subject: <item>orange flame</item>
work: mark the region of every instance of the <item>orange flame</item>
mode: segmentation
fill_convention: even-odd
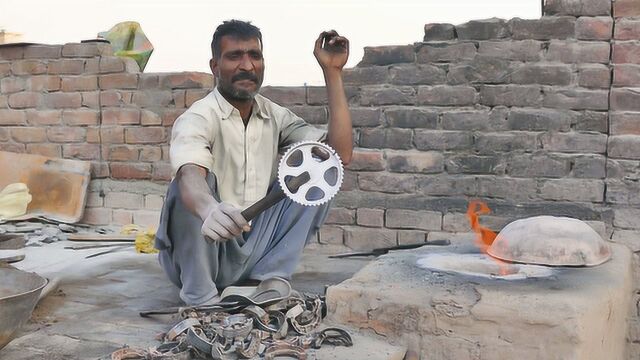
[[[469,204],[468,209],[466,214],[470,222],[471,229],[476,233],[476,244],[482,252],[486,254],[488,249],[496,238],[497,234],[489,229],[479,224],[479,215],[485,215],[491,212],[490,208],[484,202],[477,200],[472,200]],[[499,275],[509,275],[509,270],[508,264],[504,262],[489,256],[492,259],[499,265]]]

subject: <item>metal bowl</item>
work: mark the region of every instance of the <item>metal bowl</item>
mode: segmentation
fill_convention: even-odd
[[[47,280],[36,274],[30,273],[0,264],[0,350],[10,342],[18,329],[29,319],[34,308],[39,298],[40,293],[47,283]]]
[[[611,256],[611,250],[609,244],[603,240],[601,236],[587,224],[581,220],[565,217],[538,216],[514,221],[502,229],[488,250],[488,254],[496,258],[512,262],[556,266],[594,266],[606,262]]]

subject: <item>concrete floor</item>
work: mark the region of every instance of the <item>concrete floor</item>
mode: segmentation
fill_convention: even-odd
[[[65,243],[61,242],[38,248],[28,248],[27,257],[23,263],[15,263],[16,267],[36,272],[48,277],[57,277],[61,280],[59,288],[40,301],[30,320],[23,328],[18,337],[0,351],[0,358],[7,360],[110,359],[110,353],[126,344],[132,347],[141,348],[158,345],[157,336],[166,331],[176,322],[170,315],[146,319],[137,315],[139,311],[180,305],[177,289],[168,282],[157,263],[155,255],[136,254],[132,248],[91,259],[83,259],[87,254],[98,252],[94,249],[77,251],[63,250]],[[323,293],[327,285],[336,284],[346,279],[368,263],[370,259],[329,259],[323,253],[339,250],[316,247],[307,249],[302,262],[292,281],[293,289]],[[322,358],[378,359],[401,358],[403,350],[371,336],[363,336],[354,332],[354,348],[328,349]]]

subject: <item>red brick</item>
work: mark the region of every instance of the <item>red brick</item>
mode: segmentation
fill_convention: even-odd
[[[327,218],[325,222],[328,224],[333,224],[350,225],[355,224],[355,210],[351,209],[343,208],[330,208]]]
[[[8,77],[0,80],[0,91],[4,94],[14,93],[18,92],[23,91],[27,88],[27,78],[21,77]]]
[[[113,55],[113,50],[110,44],[106,43],[68,43],[63,45],[62,52],[62,57],[82,57],[89,58],[97,56],[106,55]]]
[[[10,133],[8,128],[6,127],[0,127],[0,142],[5,142],[9,141],[10,137]]]
[[[91,58],[85,60],[84,70],[83,74],[98,74],[99,72],[99,66],[100,58]]]
[[[27,127],[16,127],[11,129],[11,134],[14,141],[22,143],[41,143],[47,141],[46,132],[45,128]]]
[[[31,45],[25,47],[24,52],[24,59],[52,59],[59,58],[61,55],[62,45]]]
[[[110,176],[110,172],[109,167],[107,162],[97,161],[91,161],[91,176],[93,179],[100,178],[106,178]]]
[[[84,160],[95,160],[100,159],[100,149],[99,145],[89,144],[63,144],[63,158],[72,158]]]
[[[640,42],[635,41],[633,42],[628,42],[614,43],[613,46],[612,62],[615,64],[621,64],[625,63],[640,64]]]
[[[2,77],[9,76],[11,72],[11,63],[7,61],[1,61],[0,59],[0,77]]]
[[[133,222],[133,211],[129,210],[119,209],[114,209],[113,211],[112,224],[121,225],[125,225],[132,224]]]
[[[168,90],[161,91],[151,90],[146,91],[138,91],[133,94],[132,103],[140,107],[167,107],[172,105],[174,101],[172,92]]]
[[[84,60],[80,59],[63,59],[57,60],[49,61],[48,66],[48,73],[56,75],[57,74],[65,74],[78,75],[84,73]]]
[[[15,75],[32,75],[43,74],[47,72],[47,64],[40,60],[18,60],[13,62],[12,63],[12,73]]]
[[[65,143],[80,142],[84,142],[86,138],[86,129],[79,127],[49,127],[47,130],[47,134],[49,141],[56,143]]]
[[[140,124],[140,110],[131,108],[106,108],[102,110],[102,124],[107,125],[135,125]]]
[[[138,85],[138,75],[129,73],[113,73],[115,74],[101,75],[99,78],[99,87],[104,90],[109,89],[136,89]]]
[[[164,202],[164,197],[160,195],[150,194],[146,195],[145,196],[144,205],[145,209],[156,210],[161,210],[163,206]]]
[[[68,92],[79,91],[87,91],[94,90],[98,89],[97,76],[91,75],[87,76],[76,76],[70,77],[68,76],[62,77],[62,91]]]
[[[42,75],[40,76],[33,76],[28,78],[27,84],[27,88],[32,91],[40,91],[38,92],[47,91],[56,91],[60,90],[61,86],[61,80],[59,76],[51,75]]]
[[[110,165],[111,177],[115,179],[150,179],[151,177],[152,168],[151,164],[147,163],[111,163]]]
[[[172,126],[176,119],[186,111],[186,109],[165,109],[162,114],[162,125],[165,126]]]
[[[120,73],[125,71],[125,65],[123,59],[119,57],[115,56],[110,56],[106,57],[100,57],[99,68],[100,73]]]
[[[175,90],[172,92],[173,100],[173,106],[177,108],[182,108],[186,107],[185,104],[185,90]]]
[[[171,160],[170,159],[170,148],[168,145],[164,145],[160,148],[162,148],[162,160],[167,161]]]
[[[208,95],[211,90],[207,89],[197,90],[195,90],[190,89],[186,91],[185,107],[189,107],[195,102],[203,98]]]
[[[82,100],[82,106],[94,109],[99,109],[100,107],[100,103],[99,99],[100,93],[99,91],[90,91],[88,92],[81,92]]]
[[[106,225],[111,224],[112,220],[112,210],[105,208],[86,208],[81,222],[82,223],[94,225]]]
[[[614,17],[631,17],[640,16],[640,3],[636,0],[617,0],[613,2],[613,9]]]
[[[634,19],[620,19],[616,21],[614,37],[617,40],[640,40],[640,20]]]
[[[347,168],[351,170],[356,170],[377,171],[384,170],[385,164],[383,157],[383,153],[378,151],[363,151],[357,150],[353,152],[353,156],[350,163]]]
[[[61,157],[61,146],[54,144],[48,144],[27,144],[26,147],[27,153],[40,155],[50,157],[57,158]]]
[[[116,208],[135,209],[139,209],[143,208],[144,204],[144,198],[142,194],[131,193],[127,192],[107,192],[105,199],[105,207]]]
[[[106,106],[118,106],[122,104],[122,99],[121,92],[114,90],[109,90],[105,91],[101,91],[100,94],[100,100],[101,106],[105,107]]]
[[[35,92],[22,92],[18,93],[10,94],[8,103],[10,107],[15,109],[32,108],[38,107],[42,102],[42,94]]]
[[[635,88],[615,88],[611,90],[610,99],[610,109],[617,110],[640,111],[640,90]]]
[[[153,162],[161,160],[162,156],[162,151],[161,147],[157,146],[145,146],[141,148],[140,155],[140,161],[144,161]]]
[[[126,143],[131,144],[146,144],[161,143],[165,141],[165,132],[163,127],[146,127],[144,128],[127,128],[125,132],[125,139]]]
[[[8,108],[8,96],[4,95],[0,95],[0,109],[4,109]]]
[[[318,242],[322,244],[330,244],[343,245],[344,241],[344,231],[341,227],[335,226],[325,226],[320,227]]]
[[[0,142],[0,151],[14,152],[17,153],[24,153],[26,148],[25,149],[25,144],[8,143],[2,144]]]
[[[114,161],[137,161],[139,157],[139,150],[136,146],[121,145],[116,146],[110,146],[108,153],[107,160]]]
[[[24,55],[24,47],[22,46],[10,46],[6,47],[0,48],[0,60],[11,60],[22,59]]]
[[[168,163],[154,163],[153,166],[153,174],[152,179],[158,181],[171,181],[172,177],[172,168],[170,164]]]
[[[27,123],[31,125],[56,125],[61,123],[62,115],[61,110],[27,110],[26,115]]]
[[[4,109],[0,109],[0,126],[9,125],[21,125],[25,124],[27,116],[26,115],[26,111]]]
[[[162,118],[155,112],[146,109],[142,109],[141,112],[141,117],[140,122],[141,124],[146,126],[153,125],[162,125]]]
[[[580,40],[607,40],[611,39],[613,27],[613,19],[610,17],[594,17],[584,16],[578,18],[576,22],[576,37]]]
[[[100,131],[101,138],[103,144],[120,144],[124,143],[124,128],[119,126],[115,127],[103,127]]]
[[[615,66],[613,70],[613,85],[618,86],[625,86],[629,87],[640,86],[640,65],[622,64]]]
[[[374,209],[359,208],[357,211],[357,224],[361,226],[376,227],[384,227],[384,219],[385,211],[382,209]]]
[[[181,73],[176,73],[160,74],[159,79],[160,86],[163,88],[172,89],[205,88],[210,89],[213,87],[214,79],[211,74],[196,72],[183,72]]]
[[[82,97],[80,93],[51,93],[46,95],[46,104],[51,108],[57,109],[64,108],[78,108],[82,106]]]
[[[72,110],[64,110],[62,114],[63,121],[65,125],[97,125],[99,121],[99,112],[95,110],[79,109]]]
[[[610,135],[640,135],[640,112],[630,112],[622,113],[612,112],[610,115]]]

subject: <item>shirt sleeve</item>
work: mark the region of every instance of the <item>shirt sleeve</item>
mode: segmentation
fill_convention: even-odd
[[[212,123],[202,116],[191,112],[187,112],[180,116],[173,125],[170,146],[170,159],[173,176],[184,164],[195,164],[203,167],[211,171],[213,166],[213,157],[211,151],[214,139]]]
[[[288,109],[284,109],[282,117],[282,127],[280,133],[279,147],[283,148],[295,143],[303,141],[325,141],[327,135],[325,130],[312,126]]]

